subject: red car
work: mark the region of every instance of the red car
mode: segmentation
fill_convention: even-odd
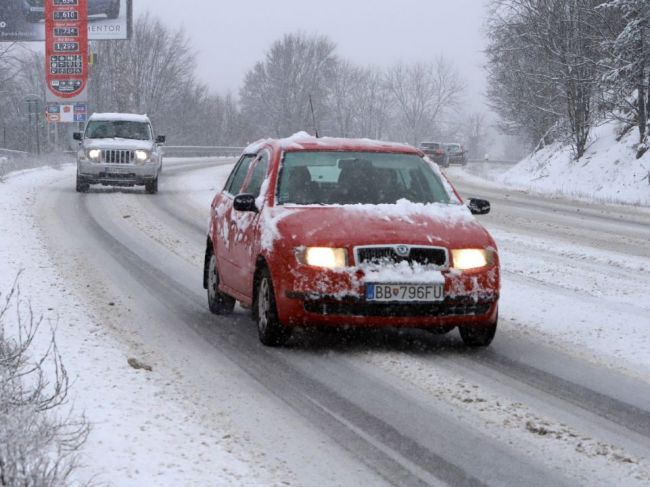
[[[489,202],[472,198],[466,206],[437,166],[420,151],[407,145],[348,139],[314,138],[303,132],[288,139],[263,141],[248,148],[235,166],[224,187],[212,202],[203,277],[211,312],[222,315],[232,311],[236,301],[252,311],[262,344],[273,346],[285,344],[295,327],[411,327],[446,333],[457,326],[467,346],[488,346],[496,333],[500,284],[499,261],[495,241],[472,214],[489,213]]]

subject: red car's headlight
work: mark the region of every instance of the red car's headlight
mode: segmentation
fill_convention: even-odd
[[[494,251],[489,249],[451,249],[452,259],[452,267],[457,270],[467,270],[476,269],[492,265],[494,262]]]
[[[305,247],[303,248],[296,249],[296,256],[299,262],[306,265],[331,269],[342,268],[347,266],[347,250],[343,248],[315,247]]]

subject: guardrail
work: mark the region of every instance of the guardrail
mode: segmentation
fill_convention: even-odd
[[[236,157],[240,155],[244,149],[243,147],[217,146],[172,146],[164,145],[163,150],[165,156],[180,157]]]
[[[15,150],[10,149],[0,148],[0,157],[23,158],[30,156],[31,155],[27,152]]]

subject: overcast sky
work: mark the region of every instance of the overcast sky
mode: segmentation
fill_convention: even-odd
[[[398,61],[431,61],[441,54],[454,61],[459,71],[467,80],[469,97],[477,103],[485,89],[482,51],[484,44],[482,29],[485,0],[209,0],[133,0],[135,15],[148,11],[157,16],[168,26],[185,28],[198,54],[199,76],[218,93],[237,92],[247,70],[260,60],[273,42],[284,34],[299,31],[326,35],[338,45],[338,55],[363,66],[371,64],[386,66]]]

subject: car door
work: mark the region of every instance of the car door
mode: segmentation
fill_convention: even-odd
[[[259,222],[259,212],[233,212],[232,220],[234,224],[234,228],[230,235],[230,254],[233,260],[234,280],[233,287],[239,292],[247,296],[252,296],[252,286],[256,256],[254,252],[257,229]],[[255,160],[249,172],[249,176],[245,182],[242,192],[253,195],[258,198],[268,171],[270,153],[264,149]]]
[[[220,278],[223,285],[227,287],[233,288],[235,270],[232,253],[230,236],[235,227],[233,220],[233,197],[239,194],[250,168],[252,162],[257,155],[251,154],[244,154],[236,164],[227,181],[222,191],[214,200],[212,204],[212,219],[211,236],[216,255]]]

